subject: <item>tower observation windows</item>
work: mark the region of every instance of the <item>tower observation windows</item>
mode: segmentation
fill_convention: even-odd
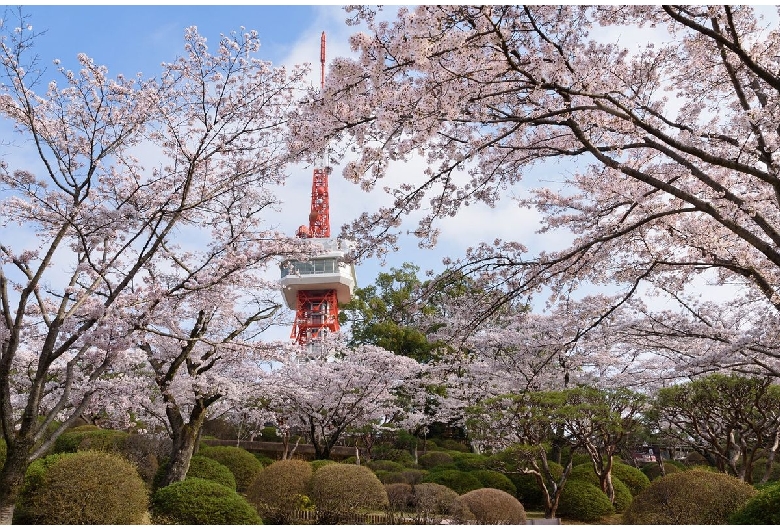
[[[287,261],[281,264],[281,274],[282,278],[291,275],[333,274],[339,273],[339,264],[336,258],[323,258],[306,261]]]

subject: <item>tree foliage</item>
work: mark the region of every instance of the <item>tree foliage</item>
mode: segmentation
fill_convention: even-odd
[[[770,378],[747,377],[738,375],[712,374],[689,382],[662,389],[658,393],[654,416],[660,429],[668,436],[673,437],[709,458],[720,471],[727,472],[748,482],[752,482],[754,464],[759,455],[772,456],[769,463],[773,460],[780,431],[780,385],[774,384]]]

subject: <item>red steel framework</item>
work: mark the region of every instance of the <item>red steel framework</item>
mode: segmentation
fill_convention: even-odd
[[[338,298],[336,289],[313,289],[311,290],[299,290],[297,294],[296,315],[290,338],[295,340],[298,344],[303,345],[321,338],[325,329],[334,332],[339,331],[338,312]],[[311,208],[309,216],[309,226],[301,225],[295,235],[305,238],[330,238],[328,178],[330,168],[322,169],[318,168],[313,170],[311,201]],[[324,91],[325,50],[325,32],[321,37],[321,87]]]

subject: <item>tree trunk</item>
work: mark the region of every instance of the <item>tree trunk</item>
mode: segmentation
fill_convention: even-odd
[[[197,438],[197,430],[187,423],[186,425],[174,432],[171,453],[167,464],[168,468],[162,482],[159,487],[164,487],[185,479],[195,447]]]
[[[771,476],[772,467],[776,456],[777,450],[780,445],[780,429],[775,434],[774,440],[772,446],[769,448],[767,456],[766,466],[760,482],[762,484],[766,484],[769,480]]]
[[[6,460],[0,474],[0,524],[4,525],[8,525],[12,524],[13,517],[17,498],[23,484],[25,473],[27,469],[29,456],[32,451],[33,443],[30,441],[17,441],[8,445],[7,449]]]
[[[192,455],[196,452],[200,438],[200,433],[207,414],[207,407],[199,403],[194,406],[188,422],[184,422],[177,407],[170,402],[166,412],[171,425],[172,441],[172,446],[168,463],[168,469],[159,488],[184,480],[188,471]]]

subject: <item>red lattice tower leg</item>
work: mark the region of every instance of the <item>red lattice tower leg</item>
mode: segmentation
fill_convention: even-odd
[[[295,339],[297,343],[303,345],[319,339],[324,329],[335,332],[340,329],[338,318],[338,301],[336,289],[329,290],[305,291],[298,291],[297,298],[296,317],[290,338]]]

